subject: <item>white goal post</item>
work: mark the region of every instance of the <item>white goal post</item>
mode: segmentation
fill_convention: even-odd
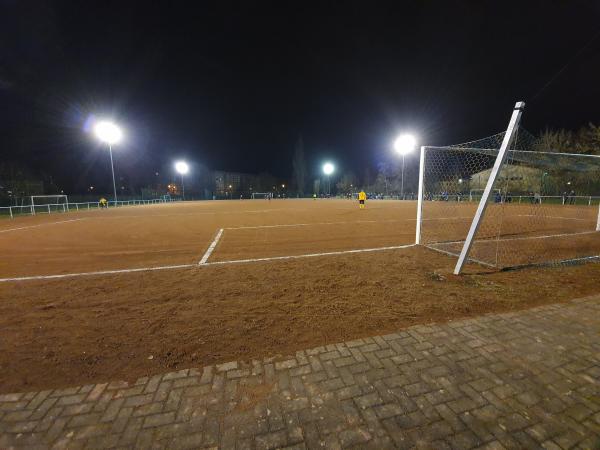
[[[461,272],[472,245],[474,237],[481,223],[483,215],[487,207],[489,198],[503,163],[506,157],[508,148],[513,142],[517,128],[521,119],[522,113],[525,106],[525,102],[517,102],[515,106],[505,135],[497,157],[488,180],[483,194],[474,217],[465,242],[453,273],[457,275]]]
[[[67,212],[69,204],[68,196],[63,194],[57,195],[34,195],[30,196],[30,206],[32,214],[34,214],[38,211],[51,213],[51,210]]]
[[[58,195],[34,195],[30,196],[31,201],[31,205],[54,204],[68,204],[68,196],[63,194]],[[36,202],[37,199],[41,199],[44,201]]]
[[[268,192],[254,192],[251,194],[251,198],[254,199],[259,198],[265,199],[272,198],[272,193]]]
[[[515,106],[506,132],[462,144],[442,147],[422,146],[419,170],[419,189],[417,209],[416,243],[438,252],[458,258],[454,271],[455,275],[461,273],[467,261],[498,269],[504,269],[527,266],[572,263],[600,259],[600,155],[555,152],[543,146],[544,142],[527,132],[520,124],[524,104],[520,101]]]

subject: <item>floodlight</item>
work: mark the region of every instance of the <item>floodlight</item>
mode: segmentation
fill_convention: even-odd
[[[185,200],[185,194],[184,175],[189,172],[189,165],[184,161],[178,161],[176,162],[175,163],[175,170],[181,175],[182,195],[182,200]]]
[[[403,134],[396,139],[394,143],[394,148],[398,154],[403,156],[413,151],[416,145],[416,140],[414,136],[409,134]]]
[[[323,165],[323,170],[324,174],[329,176],[330,175],[334,172],[335,169],[333,164],[329,162],[328,162]]]
[[[404,180],[405,156],[413,151],[416,145],[416,140],[414,136],[409,134],[402,134],[395,140],[394,144],[394,148],[397,153],[402,156],[402,163],[401,194],[403,200],[404,198]]]
[[[100,121],[95,124],[94,128],[94,132],[97,137],[102,141],[110,145],[114,144],[120,141],[122,137],[122,132],[120,128],[112,122],[108,121]]]
[[[175,168],[178,173],[182,175],[187,174],[189,171],[189,167],[187,163],[183,161],[179,161],[175,163]]]
[[[122,131],[117,125],[112,122],[104,120],[96,122],[94,126],[94,132],[97,138],[108,145],[111,164],[111,168],[113,185],[113,191],[115,206],[117,206],[117,194],[114,170],[114,165],[112,155],[112,145],[120,141],[122,137]]]

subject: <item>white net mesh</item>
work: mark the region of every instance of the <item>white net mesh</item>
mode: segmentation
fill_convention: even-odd
[[[598,257],[600,253],[599,211],[600,195],[600,156],[528,151],[535,148],[535,139],[524,130],[520,129],[495,182],[486,210],[469,254],[469,260],[499,268],[536,264],[544,264]],[[459,256],[493,166],[503,137],[502,133],[486,139],[456,146],[425,148],[421,243],[435,250]]]

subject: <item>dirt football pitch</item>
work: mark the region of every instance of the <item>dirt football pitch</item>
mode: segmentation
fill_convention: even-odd
[[[172,370],[234,360],[289,354],[301,349],[394,331],[419,323],[439,322],[490,312],[520,309],[600,293],[600,264],[534,268],[503,272],[475,264],[468,265],[464,276],[451,276],[457,258],[414,244],[417,202],[369,201],[364,211],[353,200],[285,200],[186,202],[22,217],[0,221],[0,393],[31,391],[122,379],[127,380]],[[469,222],[445,221],[443,209],[426,211],[433,220],[423,228],[430,237],[443,227],[468,227]],[[600,250],[598,235],[584,235],[576,241],[565,239],[563,252],[575,247]],[[543,232],[562,233],[582,221],[556,222]],[[593,213],[561,209],[575,219],[594,220]],[[510,225],[522,230],[521,222]]]

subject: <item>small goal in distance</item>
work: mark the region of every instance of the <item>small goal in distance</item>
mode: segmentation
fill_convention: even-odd
[[[63,194],[58,195],[34,195],[30,196],[30,206],[33,213],[68,212],[69,206],[68,196]]]
[[[254,192],[251,194],[251,198],[254,199],[265,199],[272,198],[272,194],[269,192]]]

